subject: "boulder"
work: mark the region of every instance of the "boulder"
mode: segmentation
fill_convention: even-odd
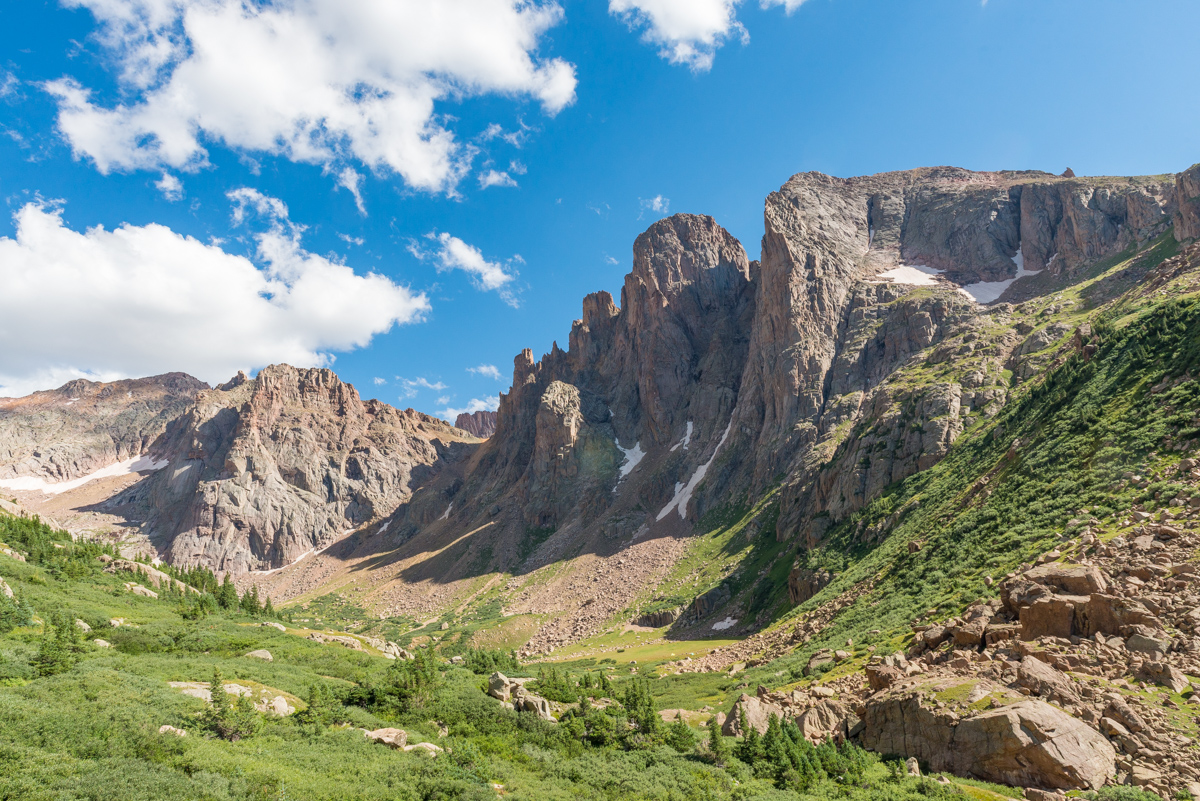
[[[845,722],[847,711],[842,704],[826,700],[818,703],[801,714],[796,720],[796,724],[807,739],[816,742],[822,741],[833,734],[846,735]]]
[[[1181,671],[1164,661],[1146,661],[1138,672],[1138,677],[1142,679],[1168,688],[1177,693],[1181,693],[1190,688],[1190,682]]]
[[[0,594],[7,598],[11,599],[14,597],[14,593],[7,583],[5,583],[3,579],[0,579]]]
[[[1169,648],[1170,644],[1169,638],[1163,637],[1154,637],[1139,633],[1134,633],[1126,639],[1125,644],[1127,649],[1148,654],[1165,654]]]
[[[264,649],[257,649],[259,650],[254,650],[245,654],[246,657],[260,659],[268,662],[272,662],[273,658],[270,652]]]
[[[489,677],[488,686],[488,694],[493,697],[503,702],[509,702],[514,691],[522,688],[520,684],[510,679],[502,673],[496,672]]]
[[[394,749],[404,749],[407,744],[407,734],[404,730],[388,727],[364,732],[366,738],[378,743],[386,745]]]
[[[785,709],[781,706],[747,694],[742,694],[735,703],[722,728],[722,733],[728,736],[745,736],[741,724],[741,719],[744,711],[747,726],[756,730],[761,734],[765,733],[768,727],[770,717],[772,713],[782,720],[786,715]]]
[[[1024,573],[1022,578],[1052,589],[1057,592],[1066,595],[1089,596],[1094,593],[1105,593],[1108,588],[1108,582],[1104,575],[1097,567],[1088,565],[1071,565],[1051,563],[1036,567]]]
[[[93,640],[94,645],[101,648],[112,648],[111,644],[107,641],[99,638]]]
[[[444,752],[442,748],[434,744],[425,742],[406,745],[402,748],[406,752],[415,752],[429,756],[434,756],[439,753]]]
[[[558,722],[552,713],[550,702],[544,698],[521,688],[513,696],[513,706],[518,711],[534,712],[540,718],[549,722]]]
[[[260,627],[269,627],[274,628],[282,632],[286,632],[286,627],[280,623],[268,621],[260,623]]]
[[[84,621],[80,619],[76,619],[73,624],[81,631],[86,634],[91,632],[92,630],[91,626]]]
[[[187,737],[187,731],[165,724],[159,728],[158,733],[161,734],[170,734],[179,737]]]
[[[326,644],[338,644],[354,650],[362,651],[365,650],[361,641],[354,637],[342,635],[331,635],[318,632],[314,632],[308,635],[307,639]]]
[[[151,598],[157,598],[159,594],[139,584],[132,582],[126,582],[124,585],[126,591],[139,596]]]
[[[883,664],[869,665],[864,669],[870,689],[874,692],[885,690],[890,687],[893,683],[904,675],[899,668]]]
[[[1028,699],[960,719],[952,712],[927,708],[917,694],[895,694],[871,699],[866,705],[862,743],[869,750],[917,758],[928,763],[931,769],[1012,785],[1061,789],[1095,789],[1105,784],[1116,773],[1116,753],[1105,737],[1076,718],[1040,700]]]
[[[1020,664],[1017,681],[1019,685],[1028,689],[1036,695],[1063,700],[1076,699],[1077,693],[1070,679],[1054,667],[1039,659],[1027,656]]]

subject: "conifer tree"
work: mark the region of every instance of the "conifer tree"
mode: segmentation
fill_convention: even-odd
[[[714,760],[717,765],[723,767],[728,764],[730,757],[730,752],[729,747],[722,734],[716,715],[714,714],[710,719],[708,724],[709,736],[709,748]]]

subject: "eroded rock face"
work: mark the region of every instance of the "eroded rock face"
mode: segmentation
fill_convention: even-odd
[[[1033,699],[1024,700],[961,719],[925,705],[917,694],[884,694],[867,702],[862,739],[864,747],[880,753],[892,753],[927,761],[933,771],[943,771],[1011,785],[1063,789],[1097,789],[1115,774],[1116,751],[1102,735],[1079,720],[1042,701]]]
[[[1174,219],[1175,225],[1174,236],[1180,241],[1192,240],[1200,238],[1200,164],[1196,164],[1176,177],[1176,196],[1178,208]]]
[[[471,413],[461,413],[456,417],[455,426],[468,432],[477,438],[484,439],[489,437],[495,432],[496,424],[496,411],[478,411]]]
[[[0,480],[34,476],[53,483],[80,478],[98,470],[146,454],[154,442],[208,385],[184,373],[170,373],[159,376],[103,383],[76,379],[55,390],[34,393],[21,398],[0,398]]]
[[[363,402],[356,391],[330,371],[277,365],[262,369],[255,379],[231,382],[221,389],[204,392],[169,428],[157,446],[170,464],[119,497],[118,502],[145,513],[144,530],[173,564],[205,564],[219,570],[243,571],[281,567],[314,549],[324,547],[355,528],[387,515],[410,497],[416,484],[435,473],[440,459],[464,434],[441,420],[409,410],[403,412],[376,401]]]

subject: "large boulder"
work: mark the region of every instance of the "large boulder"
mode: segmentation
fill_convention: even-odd
[[[722,728],[722,732],[727,736],[742,736],[751,728],[756,730],[761,734],[766,733],[771,715],[775,715],[782,720],[786,713],[783,707],[757,697],[746,694],[742,694],[735,703]],[[740,721],[744,713],[747,728],[744,732]]]
[[[862,744],[870,750],[917,758],[928,763],[931,769],[1010,785],[1062,789],[1097,789],[1115,775],[1115,750],[1101,734],[1065,712],[1037,699],[1027,699],[962,718],[950,711],[927,707],[919,694],[888,694],[869,700],[865,711]]]
[[[365,737],[377,743],[383,744],[395,749],[400,749],[407,750],[405,747],[407,743],[407,733],[403,730],[388,727],[370,731],[364,731]]]
[[[516,682],[499,672],[495,672],[489,677],[488,690],[488,694],[497,699],[503,702],[510,702],[513,692],[522,688],[520,683]]]

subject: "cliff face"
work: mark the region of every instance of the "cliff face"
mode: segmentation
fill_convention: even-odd
[[[28,477],[52,483],[77,479],[100,469],[145,454],[174,418],[178,417],[208,385],[183,373],[171,373],[159,376],[103,383],[76,379],[55,390],[34,393],[21,398],[0,398],[0,481]]]
[[[353,387],[340,381],[331,371],[278,365],[263,369],[254,380],[242,378],[200,395],[192,406],[170,426],[156,449],[170,464],[125,493],[114,503],[136,509],[152,542],[173,564],[205,564],[220,570],[240,571],[280,567],[327,545],[352,530],[388,514],[411,495],[414,484],[436,472],[435,466],[454,442],[469,438],[445,422],[411,410],[399,411],[376,401],[363,402]]]
[[[479,411],[471,413],[461,413],[456,417],[455,427],[468,432],[477,438],[484,439],[489,437],[495,432],[496,422],[496,412],[488,411]]]

